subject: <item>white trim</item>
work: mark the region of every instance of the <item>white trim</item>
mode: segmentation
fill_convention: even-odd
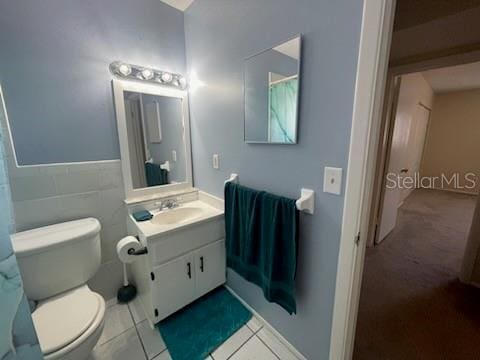
[[[290,343],[270,324],[257,312],[246,302],[232,289],[229,286],[225,285],[223,286],[245,306],[265,327],[275,335],[280,342],[284,345],[300,360],[307,360],[307,358],[302,354]]]
[[[368,225],[368,216],[375,166],[376,143],[378,143],[383,95],[387,72],[389,51],[395,6],[395,1],[381,1],[365,0],[364,4],[358,61],[349,155],[347,172],[340,244],[338,262],[329,356],[330,360],[348,359],[352,357],[356,319]],[[361,234],[361,243],[357,246],[355,242],[357,234]]]
[[[175,191],[191,190],[193,186],[192,165],[190,133],[189,109],[188,104],[188,93],[185,91],[167,88],[158,85],[143,83],[139,83],[114,79],[112,82],[119,139],[121,156],[122,171],[127,201],[141,197]],[[130,155],[128,149],[128,142],[124,100],[124,91],[136,92],[178,98],[182,100],[185,150],[186,166],[186,182],[138,189],[133,188],[130,165]]]

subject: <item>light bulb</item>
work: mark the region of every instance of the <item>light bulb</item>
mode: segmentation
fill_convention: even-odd
[[[127,64],[120,64],[118,67],[118,71],[124,76],[128,76],[131,72],[131,67]]]
[[[154,74],[152,70],[148,69],[143,69],[141,73],[143,78],[146,80],[149,80],[153,78]]]
[[[172,74],[171,74],[167,72],[163,72],[161,76],[161,80],[166,83],[170,83],[171,82],[173,78]]]

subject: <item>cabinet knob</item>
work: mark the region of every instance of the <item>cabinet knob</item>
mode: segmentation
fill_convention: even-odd
[[[201,272],[204,272],[204,258],[202,255],[200,258],[200,268]]]

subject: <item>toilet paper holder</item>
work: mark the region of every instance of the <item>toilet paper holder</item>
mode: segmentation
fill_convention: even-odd
[[[133,248],[128,249],[127,251],[128,255],[139,256],[141,255],[148,254],[148,250],[147,247],[146,247],[136,250]]]

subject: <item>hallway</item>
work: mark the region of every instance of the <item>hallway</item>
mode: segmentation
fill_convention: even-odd
[[[367,249],[357,325],[354,354],[353,358],[357,360],[395,359],[480,359],[480,290],[460,284],[458,277],[469,228],[476,200],[474,196],[442,191],[421,189],[413,191],[399,210],[397,226],[379,246]]]

